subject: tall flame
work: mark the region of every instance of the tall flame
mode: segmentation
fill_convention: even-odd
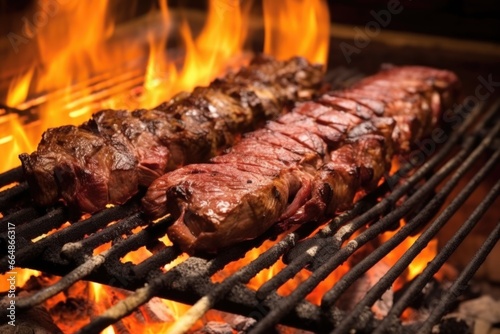
[[[25,101],[28,96],[30,85],[34,71],[33,69],[29,69],[25,74],[17,76],[10,84],[9,89],[7,94],[6,105],[12,107],[16,107],[20,104]]]
[[[91,109],[90,105],[85,105],[77,111],[69,112],[68,106],[91,93],[86,86],[80,87],[78,97],[71,93],[71,87],[77,83],[86,82],[95,73],[106,68],[111,61],[105,54],[105,40],[112,35],[114,25],[108,18],[107,12],[109,5],[109,0],[96,2],[82,1],[67,2],[65,6],[60,6],[59,14],[52,19],[56,20],[39,30],[37,40],[41,63],[44,64],[44,68],[40,70],[39,79],[36,83],[36,91],[43,92],[49,92],[62,89],[62,98],[49,99],[44,106],[44,110],[40,113],[42,129],[61,125],[61,121],[67,124],[78,124],[88,119]]]
[[[235,55],[239,55],[242,49],[245,40],[247,23],[242,14],[243,13],[239,0],[211,0],[209,3],[209,9],[208,16],[205,28],[192,44],[191,41],[191,35],[188,24],[185,21],[181,27],[181,31],[186,43],[186,58],[180,79],[180,89],[189,89],[193,82],[197,82],[203,85],[208,84],[211,79],[222,71],[227,64]]]
[[[146,94],[143,100],[143,104],[150,107],[154,107],[176,93],[182,91],[190,91],[197,85],[207,85],[215,77],[225,70],[234,58],[241,54],[246,37],[249,6],[242,8],[239,0],[210,0],[206,22],[200,34],[194,39],[189,24],[185,19],[181,22],[180,31],[185,50],[185,56],[182,68],[179,72],[173,61],[167,61],[164,54],[165,48],[165,42],[151,42],[151,50],[145,79]],[[166,1],[162,0],[160,4],[163,19],[168,21],[170,17]]]
[[[327,2],[323,0],[286,0],[282,1],[268,0],[263,0],[264,17],[265,25],[265,37],[264,52],[272,55],[280,59],[285,59],[297,55],[302,56],[315,63],[326,64],[327,62],[329,43],[329,12]]]

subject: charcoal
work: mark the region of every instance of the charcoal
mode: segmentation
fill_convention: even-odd
[[[448,318],[444,318],[439,325],[435,326],[432,333],[447,334],[473,334],[472,330],[465,320],[459,318],[452,317]]]

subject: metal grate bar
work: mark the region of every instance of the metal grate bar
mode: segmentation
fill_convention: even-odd
[[[147,277],[156,271],[161,273],[160,268],[176,259],[182,252],[175,246],[170,247],[166,247],[158,251],[153,255],[144,261],[134,267],[133,270],[136,276],[149,278],[151,277]]]
[[[23,224],[16,229],[16,248],[18,252],[23,250],[24,247],[29,248],[32,239],[48,232],[53,229],[60,227],[66,220],[64,210],[63,208],[58,208],[50,212],[44,216],[37,218],[30,224]],[[7,231],[0,235],[0,247],[6,250],[8,239]],[[16,263],[18,258],[16,253]]]
[[[0,175],[0,187],[3,187],[12,183],[22,181],[24,176],[23,171],[21,166],[12,169],[1,174]]]
[[[1,192],[0,197],[0,211],[4,211],[11,206],[21,199],[27,200],[29,198],[28,195],[29,188],[27,182],[24,182],[11,188],[5,190]]]
[[[17,226],[16,231],[16,238],[24,238],[25,240],[29,240],[37,237],[48,232],[53,229],[60,227],[63,223],[67,221],[65,210],[65,208],[59,207],[43,216],[33,220],[31,224],[22,224],[21,226]],[[3,234],[0,239],[3,239]]]
[[[125,239],[120,241],[115,244],[108,250],[109,256],[112,259],[119,260],[119,258],[125,255],[129,252],[137,249],[148,244],[157,242],[158,236],[161,235],[165,235],[167,229],[170,224],[170,220],[166,219],[151,226],[149,226],[141,230],[140,232],[132,234]]]
[[[37,209],[33,207],[26,207],[19,210],[11,214],[0,219],[0,233],[6,232],[8,228],[8,222],[17,226],[23,223],[31,221],[35,219],[40,215]]]
[[[119,237],[123,234],[126,233],[139,226],[143,226],[148,223],[142,218],[140,213],[136,213],[131,216],[127,217],[112,225],[108,226],[101,230],[80,241],[65,244],[60,252],[66,257],[74,259],[78,256],[81,256],[82,250],[84,253],[94,249],[99,246]]]

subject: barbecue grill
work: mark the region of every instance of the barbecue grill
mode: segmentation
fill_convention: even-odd
[[[385,317],[379,320],[370,308],[406,269],[408,265],[455,213],[487,175],[499,167],[498,137],[500,101],[474,106],[465,120],[435,154],[423,163],[417,160],[406,163],[372,193],[358,201],[354,208],[336,217],[318,230],[314,224],[304,225],[292,232],[286,232],[266,251],[220,283],[212,283],[211,276],[269,238],[276,238],[278,231],[273,230],[256,240],[237,245],[216,256],[192,256],[164,273],[161,268],[181,255],[176,246],[166,246],[158,240],[172,221],[167,217],[149,225],[140,212],[137,198],[122,206],[112,207],[87,218],[76,220],[63,206],[44,211],[31,206],[26,185],[19,167],[0,175],[0,186],[16,182],[20,183],[0,194],[0,209],[4,215],[0,223],[0,243],[3,253],[7,252],[9,223],[16,225],[16,265],[62,276],[58,282],[28,297],[19,298],[15,305],[20,312],[38,305],[82,279],[136,291],[81,329],[80,333],[95,333],[118,321],[155,296],[195,305],[194,309],[201,314],[212,308],[252,317],[258,320],[249,333],[266,333],[278,323],[313,331],[343,333],[352,328],[367,333],[427,332],[441,320],[500,238],[500,224],[491,224],[491,233],[469,264],[445,293],[425,321],[409,324],[400,322],[400,316],[464,239],[495,200],[500,190],[500,181],[495,182],[488,194],[427,267],[402,294]],[[424,230],[417,241],[349,313],[339,310],[334,304],[355,281],[416,230]],[[324,295],[320,307],[303,299],[324,279],[364,245],[373,241],[384,231],[395,228],[405,216],[407,220],[392,237],[355,265]],[[283,257],[287,263],[286,267],[255,292],[244,285],[260,271]],[[466,172],[485,154],[488,160],[446,208],[433,220],[435,213]],[[275,291],[304,267],[312,273],[289,296],[279,296]],[[155,255],[138,264],[120,263],[120,258],[143,245]],[[94,249],[112,240],[112,247],[97,255],[93,255]],[[9,271],[8,256],[0,260],[1,272]],[[55,232],[35,242],[30,241],[58,227]],[[66,221],[73,221],[71,225],[61,228]],[[144,227],[137,233],[131,232],[138,227]],[[2,303],[2,313],[7,309]]]
[[[500,189],[498,177],[499,161],[500,100],[490,98],[473,104],[465,103],[454,109],[454,113],[461,116],[462,122],[447,129],[447,141],[436,146],[436,152],[415,151],[371,193],[357,201],[353,208],[321,224],[305,224],[291,231],[284,231],[274,228],[257,239],[233,246],[217,255],[203,254],[186,258],[177,247],[160,241],[172,221],[167,216],[152,223],[145,218],[140,209],[141,193],[123,205],[110,207],[93,215],[77,216],[62,205],[49,208],[35,208],[30,199],[28,186],[19,167],[0,174],[0,187],[10,186],[0,193],[0,247],[5,255],[9,244],[9,227],[16,226],[16,267],[33,269],[61,277],[59,281],[30,295],[17,295],[16,310],[21,315],[82,280],[96,282],[130,291],[128,295],[80,329],[79,333],[96,333],[128,316],[155,296],[192,305],[190,311],[175,323],[171,330],[188,330],[194,321],[211,309],[232,313],[256,320],[250,323],[248,333],[270,333],[278,324],[316,332],[346,333],[352,330],[362,333],[428,333],[434,328],[453,331],[454,325],[444,318],[456,304],[477,271],[498,243],[500,236],[500,220],[488,221],[483,216],[495,205]],[[418,45],[418,40],[406,50],[397,50],[397,37],[381,33],[347,68],[335,68],[327,73],[326,80],[333,87],[348,86],[386,61],[405,64],[417,63],[423,54],[429,55],[429,48]],[[451,236],[421,273],[394,294],[391,307],[381,314],[376,312],[373,307],[406,271],[409,265],[444,228],[450,230],[449,221],[468,203],[478,206],[458,227],[451,227]],[[482,222],[488,236],[456,279],[446,287],[436,283],[434,276]],[[339,303],[343,298],[351,299],[350,290],[388,254],[411,236],[420,235],[410,248],[347,310]],[[306,296],[331,274],[343,268],[347,262],[350,266],[346,273],[323,294],[319,306],[307,301]],[[125,90],[132,90],[142,83],[142,74],[133,69],[111,80],[96,81],[95,86],[115,87],[115,79],[124,78]],[[284,267],[257,290],[245,285],[260,272],[282,261]],[[262,249],[262,244],[271,245],[255,258],[216,282],[213,277],[228,266],[237,263],[255,248]],[[310,274],[286,296],[278,293],[278,289],[304,269]],[[142,247],[148,249],[153,255],[140,263],[122,262],[121,258]],[[425,315],[414,321],[406,321],[402,315],[409,309],[418,309],[424,298],[432,300],[426,305]],[[28,123],[37,117],[35,105],[23,110],[8,108],[8,112],[18,114]],[[345,62],[337,39],[332,45],[331,64],[340,64]],[[469,61],[459,60],[449,67],[469,66],[474,74],[484,73],[489,64],[470,66]],[[464,95],[473,96],[475,84],[468,76],[464,83]],[[0,273],[11,271],[8,255],[0,257]],[[349,41],[351,37],[344,26],[337,25],[331,29]],[[390,56],[381,41],[388,36],[396,53]],[[9,299],[0,299],[0,313],[5,317]],[[478,199],[475,192],[479,187],[488,188],[487,196]],[[379,236],[388,230],[393,232],[392,237],[382,243]],[[427,288],[436,284],[437,293],[425,296]],[[447,67],[439,57],[432,65]],[[108,243],[112,245],[106,250],[99,253],[98,248]],[[442,59],[450,59],[454,57],[447,54]],[[449,50],[461,49],[454,46]]]

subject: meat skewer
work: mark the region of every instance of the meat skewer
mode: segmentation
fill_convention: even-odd
[[[443,111],[450,107],[457,98],[459,82],[456,76],[451,72],[421,67],[401,67],[388,69],[363,80],[351,88],[326,94],[315,101],[300,103],[289,113],[267,124],[265,128],[248,134],[226,154],[213,158],[210,163],[189,165],[167,174],[154,181],[143,199],[144,211],[154,219],[169,213],[176,220],[167,232],[171,240],[187,252],[203,251],[212,252],[241,241],[257,237],[276,223],[286,225],[322,220],[335,212],[352,206],[356,193],[372,191],[385,173],[389,171],[393,155],[407,153],[413,142],[426,136],[436,127]]]
[[[248,66],[214,81],[208,87],[196,87],[192,93],[180,93],[169,101],[152,110],[138,110],[131,112],[123,110],[104,110],[93,115],[91,120],[80,126],[64,126],[47,130],[43,135],[36,151],[31,154],[21,154],[20,159],[35,203],[43,206],[52,205],[62,198],[67,205],[84,212],[92,213],[102,209],[109,203],[121,204],[138,192],[140,186],[147,186],[155,179],[167,172],[186,164],[206,161],[237,141],[242,133],[261,127],[265,121],[278,117],[288,102],[309,98],[320,86],[323,76],[321,66],[309,64],[306,60],[297,57],[283,62],[261,55],[255,57]]]

